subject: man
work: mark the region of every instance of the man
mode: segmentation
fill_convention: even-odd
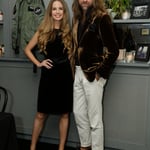
[[[74,111],[75,119],[78,131],[81,144],[80,150],[88,150],[92,148],[92,150],[104,150],[103,130],[102,109],[102,100],[104,88],[106,82],[111,72],[114,63],[118,56],[119,51],[118,50],[118,46],[113,29],[113,25],[112,24],[111,19],[107,13],[106,9],[105,9],[103,0],[74,0],[72,7],[73,11],[73,50],[70,56],[70,59],[74,73],[75,78],[74,83]]]

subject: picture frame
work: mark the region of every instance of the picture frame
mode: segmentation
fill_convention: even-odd
[[[135,61],[141,61],[148,62],[150,57],[150,43],[147,44],[143,43],[139,43],[141,44],[137,44],[137,47],[135,55]]]
[[[150,28],[141,28],[141,36],[150,36]]]
[[[150,15],[150,4],[148,3],[143,3],[139,4],[133,4],[131,14],[131,19],[148,19]]]

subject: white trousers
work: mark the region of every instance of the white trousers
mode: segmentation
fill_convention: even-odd
[[[105,86],[106,80],[102,78],[100,78],[97,82],[96,78],[93,82],[89,82],[86,78],[80,66],[76,66],[75,80],[74,83],[74,114],[77,127],[81,144],[81,147],[87,147],[91,146],[92,148],[92,150],[104,150],[104,144],[103,129],[102,110],[102,103],[104,84]]]

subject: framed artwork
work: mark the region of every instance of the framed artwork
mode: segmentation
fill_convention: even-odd
[[[141,36],[149,36],[150,34],[150,29],[148,28],[141,28]]]
[[[145,62],[149,61],[150,53],[150,44],[140,43],[142,44],[137,44],[137,47],[135,55],[135,60],[138,61],[145,61]]]
[[[139,4],[133,4],[132,8],[131,17],[133,19],[145,19],[149,18],[150,12],[150,7],[149,3],[143,3]]]

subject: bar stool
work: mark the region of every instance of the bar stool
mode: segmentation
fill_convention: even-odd
[[[4,112],[5,111],[8,100],[8,93],[6,89],[4,87],[0,86],[0,107],[1,105],[0,109],[1,108],[0,112]]]
[[[12,113],[6,112],[5,111],[7,105],[8,99],[8,93],[6,89],[7,88],[5,88],[1,86],[0,87],[0,150],[18,150],[18,146],[16,134],[16,130],[15,121],[14,117]]]

